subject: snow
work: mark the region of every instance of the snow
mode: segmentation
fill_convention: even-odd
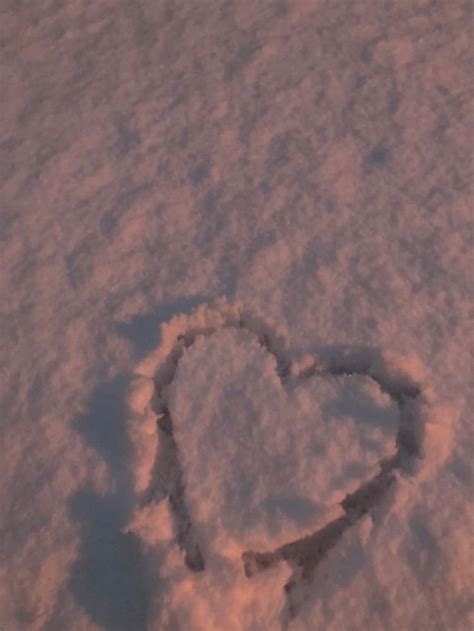
[[[9,631],[138,631],[368,629],[466,630],[473,627],[472,390],[472,144],[469,132],[469,8],[463,0],[406,0],[390,3],[294,0],[137,2],[49,0],[32,5],[6,0],[0,10],[2,107],[0,111],[0,321],[1,343],[0,628]]]
[[[186,496],[193,518],[208,551],[223,553],[222,548],[240,546],[241,553],[248,549],[272,549],[315,531],[323,516],[372,475],[379,460],[395,452],[395,434],[398,423],[397,405],[372,399],[367,377],[317,378],[287,395],[281,385],[275,371],[275,364],[246,332],[236,333],[230,330],[219,332],[208,341],[199,338],[180,364],[170,396],[170,409],[174,422],[174,430],[186,482]],[[351,402],[355,399],[359,402],[359,409]]]

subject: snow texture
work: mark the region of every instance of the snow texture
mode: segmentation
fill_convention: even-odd
[[[173,0],[169,1],[53,0],[32,3],[4,0],[0,9],[2,105],[0,109],[0,408],[1,412],[0,559],[0,631],[287,631],[338,630],[466,631],[474,627],[472,420],[473,287],[472,140],[469,101],[472,8],[463,0],[402,0],[395,2],[324,0]]]

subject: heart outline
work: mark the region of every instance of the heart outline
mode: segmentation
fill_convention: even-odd
[[[185,485],[178,455],[179,450],[173,435],[173,423],[167,400],[167,389],[174,380],[181,358],[199,336],[209,337],[222,328],[244,329],[256,338],[261,347],[275,358],[277,375],[283,388],[287,389],[290,379],[294,386],[315,376],[360,374],[370,376],[397,405],[400,413],[396,442],[397,450],[395,454],[379,462],[380,471],[339,503],[345,513],[310,535],[287,543],[272,551],[243,551],[242,556],[244,572],[248,578],[284,560],[295,569],[285,587],[289,603],[289,613],[292,618],[291,592],[301,580],[310,580],[318,564],[337,543],[347,529],[356,523],[378,503],[395,483],[398,471],[412,476],[423,450],[423,392],[419,381],[397,362],[394,355],[388,355],[374,348],[345,346],[333,347],[331,353],[322,354],[303,369],[293,372],[294,362],[289,356],[286,339],[262,317],[235,305],[220,301],[216,307],[201,305],[189,316],[179,315],[162,325],[163,352],[151,356],[145,363],[154,363],[155,376],[152,408],[158,417],[157,426],[160,436],[159,445],[165,450],[174,479],[167,494],[174,518],[177,545],[184,551],[186,566],[193,571],[205,571],[205,562],[196,539],[185,498]],[[158,448],[149,486],[145,494],[144,504],[156,501],[159,478],[163,473],[161,465],[163,455]]]

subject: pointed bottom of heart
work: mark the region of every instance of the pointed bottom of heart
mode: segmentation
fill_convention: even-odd
[[[219,631],[224,628],[229,630],[248,629],[280,629],[286,598],[282,586],[290,579],[291,571],[288,566],[280,565],[257,577],[251,583],[243,574],[238,559],[234,559],[214,557],[209,563],[208,571],[195,574],[183,571],[182,559],[174,551],[166,561],[166,568],[164,572],[170,588],[167,592],[166,597],[155,617],[162,629],[191,629],[195,631]]]

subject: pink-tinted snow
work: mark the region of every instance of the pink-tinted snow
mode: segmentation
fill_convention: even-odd
[[[4,0],[0,9],[0,334],[1,483],[0,488],[0,629],[7,631],[165,631],[466,630],[473,628],[472,389],[473,316],[472,133],[469,60],[472,49],[472,8],[463,0],[346,1],[342,0],[45,0],[33,3]],[[356,491],[369,488],[369,500]]]

